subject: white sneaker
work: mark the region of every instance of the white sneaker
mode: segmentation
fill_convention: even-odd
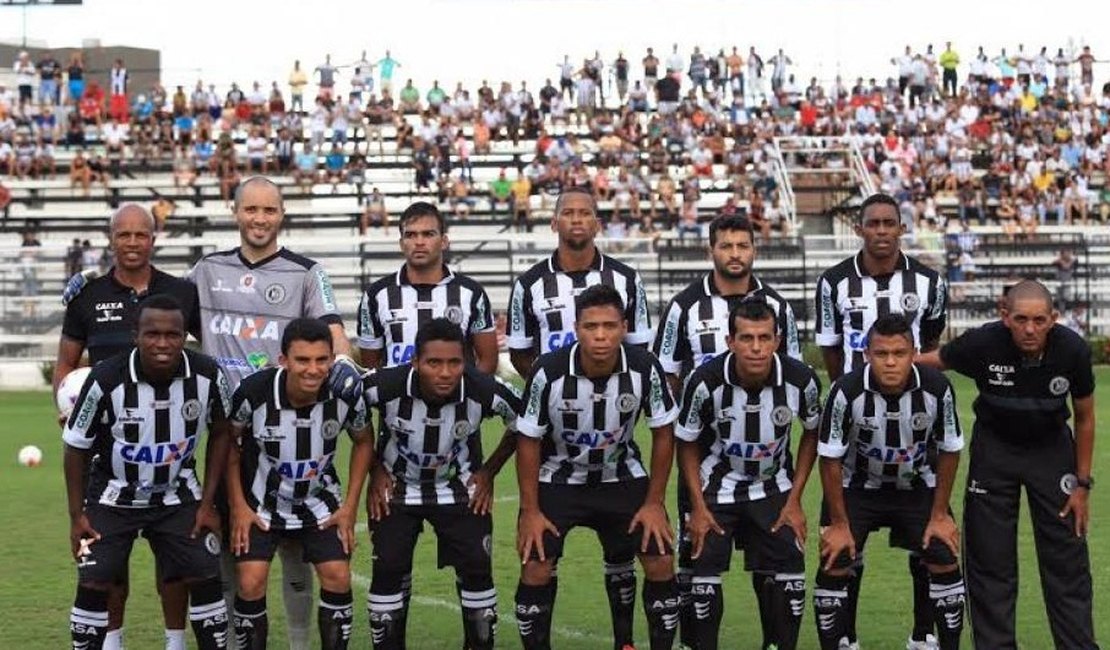
[[[924,641],[914,640],[911,636],[907,641],[906,650],[939,650],[939,644],[937,638],[932,634],[927,634]]]
[[[858,641],[852,642],[849,641],[848,637],[842,637],[839,642],[838,650],[860,650],[860,645]]]

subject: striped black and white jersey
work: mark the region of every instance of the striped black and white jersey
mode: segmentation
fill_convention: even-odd
[[[242,378],[263,367],[274,367],[279,363],[281,337],[287,322],[299,317],[318,318],[330,324],[342,322],[327,271],[317,262],[282,248],[269,257],[252,263],[242,255],[239,248],[205,255],[189,272],[186,278],[196,284],[200,306],[203,350],[214,357],[227,374],[234,389]]]
[[[919,350],[924,343],[936,341],[944,330],[946,322],[947,286],[940,274],[913,258],[902,254],[897,271],[890,275],[870,276],[863,270],[862,252],[826,270],[819,278],[815,298],[815,342],[822,347],[842,346],[844,354],[844,373],[864,364],[863,352],[866,346],[865,337],[870,327],[878,318],[893,313],[902,313],[911,321],[915,345]]]
[[[483,463],[481,428],[484,419],[499,415],[507,427],[513,430],[521,404],[519,396],[506,384],[467,365],[455,394],[442,401],[423,398],[419,377],[410,363],[374,371],[366,375],[363,382],[367,407],[379,409],[382,425],[389,435],[383,435],[378,458],[395,480],[392,502],[407,505],[442,505],[469,503],[468,481]]]
[[[340,507],[342,500],[341,485],[334,465],[340,431],[344,429],[353,436],[367,428],[366,409],[361,397],[350,402],[334,397],[326,386],[321,387],[317,402],[310,406],[296,407],[290,403],[286,387],[286,371],[281,367],[265,369],[244,378],[232,396],[231,422],[241,428],[241,479],[247,504],[271,529],[292,530],[316,525],[325,521]]]
[[[701,452],[700,475],[702,490],[707,504],[729,504],[759,500],[767,496],[787,492],[792,488],[793,461],[790,449],[791,425],[796,417],[807,431],[816,431],[821,415],[819,396],[820,384],[813,370],[803,362],[778,354],[774,355],[769,379],[762,388],[749,390],[741,386],[734,353],[728,352],[697,368],[685,384],[682,409],[674,432],[680,440],[699,443]]]
[[[531,350],[537,347],[541,355],[575,343],[575,298],[589,286],[604,284],[615,288],[620,294],[625,306],[625,318],[627,325],[626,343],[647,344],[651,342],[652,334],[645,291],[641,277],[634,269],[611,257],[597,252],[589,270],[566,272],[559,267],[557,251],[547,260],[536,264],[514,281],[510,298],[508,322],[508,347],[512,350]]]
[[[636,424],[642,410],[649,428],[657,428],[672,424],[677,415],[677,408],[658,361],[649,351],[626,343],[622,344],[619,365],[612,375],[595,379],[587,377],[582,369],[578,343],[541,356],[534,364],[526,385],[524,413],[517,421],[517,429],[522,435],[542,439],[539,481],[543,483],[593,485],[627,480],[648,476],[641,461],[641,454],[633,436]]]
[[[939,452],[960,452],[964,443],[956,409],[954,392],[946,376],[939,371],[923,366],[914,365],[907,389],[899,395],[883,395],[868,363],[839,378],[832,386],[823,409],[819,435],[818,452],[821,457],[843,458],[844,488],[879,489],[911,489],[919,487],[935,487],[935,475],[929,459],[929,448],[933,444]]]
[[[801,360],[801,352],[795,315],[789,303],[776,291],[753,275],[750,280],[752,288],[748,294],[724,296],[720,293],[713,280],[713,272],[709,272],[702,278],[690,284],[670,301],[657,330],[653,349],[665,371],[670,374],[683,375],[727,351],[726,339],[729,329],[728,316],[732,308],[747,296],[762,296],[775,313],[780,340],[779,354]]]
[[[212,358],[185,349],[178,369],[170,382],[151,382],[144,376],[137,348],[99,362],[90,372],[62,434],[65,445],[95,452],[86,495],[87,501],[109,506],[135,508],[179,505],[200,501],[203,492],[195,470],[195,453],[209,427],[226,421],[231,396],[228,381]]]
[[[467,336],[495,331],[489,298],[479,283],[465,275],[455,273],[444,265],[444,278],[438,284],[412,284],[408,278],[407,267],[403,265],[396,273],[381,278],[370,285],[363,294],[359,307],[358,340],[361,349],[382,350],[383,365],[387,367],[407,363],[414,357],[416,333],[420,326],[434,318],[446,318],[460,327]]]

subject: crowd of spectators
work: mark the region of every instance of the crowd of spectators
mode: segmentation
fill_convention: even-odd
[[[519,230],[529,230],[535,195],[541,204],[566,185],[588,186],[606,207],[608,233],[617,238],[632,230],[653,239],[661,227],[700,237],[702,192],[711,189],[728,194],[713,210],[747,210],[763,239],[791,231],[770,163],[775,136],[831,136],[857,147],[880,188],[898,198],[913,235],[926,243],[963,222],[996,223],[1015,237],[1034,232],[1043,223],[1083,223],[1110,218],[1110,198],[1105,177],[1110,168],[1110,85],[1094,86],[1095,58],[1088,47],[1075,54],[1028,53],[1022,45],[992,57],[980,50],[965,63],[949,43],[942,52],[906,50],[893,58],[890,78],[798,82],[792,58],[780,49],[766,60],[752,48],[680,53],[677,45],[660,58],[649,48],[636,66],[622,53],[609,62],[597,52],[575,64],[568,55],[542,83],[483,83],[476,89],[433,85],[424,92],[409,79],[394,86],[394,74],[402,65],[388,53],[376,61],[333,64],[330,57],[310,71],[296,61],[285,84],[255,82],[221,91],[199,80],[193,87],[131,89],[123,60],[104,73],[88,74],[78,53],[64,67],[48,54],[36,62],[23,53],[14,64],[17,88],[0,88],[0,176],[55,178],[58,146],[74,151],[67,159],[71,184],[87,194],[92,183],[107,183],[125,167],[141,173],[156,162],[171,163],[176,182],[187,186],[203,175],[217,179],[226,198],[245,173],[287,174],[299,184],[363,185],[370,162],[388,154],[410,168],[415,192],[435,193],[459,220],[480,209],[508,216]],[[494,179],[476,182],[472,161],[496,148],[518,154]],[[380,191],[365,201],[362,229],[389,223]]]

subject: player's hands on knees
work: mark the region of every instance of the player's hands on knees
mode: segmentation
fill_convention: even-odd
[[[246,507],[232,509],[231,518],[231,534],[230,538],[232,553],[237,556],[249,553],[250,527],[255,526],[264,531],[268,530],[268,526],[257,514]]]
[[[922,548],[926,549],[934,538],[946,545],[954,556],[958,556],[960,547],[960,532],[952,516],[946,512],[942,514],[931,516],[924,533],[922,541]]]
[[[71,547],[71,552],[75,560],[79,561],[81,556],[88,553],[87,547],[91,543],[100,539],[100,535],[91,525],[85,513],[82,512],[71,519],[70,537]]]
[[[391,499],[394,487],[393,479],[383,465],[377,462],[371,470],[370,479],[370,485],[367,505],[370,517],[373,521],[379,521],[390,514],[389,504]]]
[[[220,519],[216,510],[214,507],[201,505],[197,509],[194,525],[190,534],[191,539],[195,539],[205,531],[216,533],[220,531]]]
[[[685,524],[692,545],[691,550],[691,558],[695,559],[701,556],[706,536],[711,532],[724,536],[724,531],[707,507],[699,507],[692,510]]]
[[[821,532],[820,555],[824,560],[824,570],[833,570],[835,564],[842,553],[847,553],[848,557],[854,561],[857,555],[854,539],[848,524],[844,523],[835,523],[828,526]]]
[[[469,505],[473,513],[479,515],[485,515],[491,513],[493,502],[494,478],[491,472],[483,468],[472,473],[467,483],[470,493]]]
[[[807,535],[807,526],[805,513],[799,502],[791,498],[786,501],[777,519],[771,527],[770,532],[775,533],[785,525],[790,527],[795,534],[797,542],[800,547],[804,548]]]
[[[543,538],[544,532],[549,532],[558,538],[559,534],[557,527],[538,509],[532,510],[522,510],[518,517],[517,550],[523,564],[528,562],[534,550],[540,562],[546,561]]]
[[[356,546],[356,539],[354,531],[355,521],[357,517],[353,509],[346,504],[342,506],[325,521],[320,526],[321,530],[329,528],[335,527],[339,539],[346,554],[350,555],[354,550]]]
[[[658,549],[661,553],[669,545],[674,545],[674,532],[669,522],[665,507],[661,503],[653,502],[643,504],[635,514],[629,525],[628,532],[631,533],[638,527],[642,528],[642,536],[640,550],[641,554],[646,554],[651,540],[655,540]]]
[[[1065,519],[1070,515],[1074,517],[1074,530],[1077,537],[1082,537],[1086,535],[1089,529],[1089,492],[1086,488],[1076,487],[1069,496],[1063,508],[1059,514],[1060,519]]]

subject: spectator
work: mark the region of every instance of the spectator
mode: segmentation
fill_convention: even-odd
[[[338,183],[344,179],[347,158],[340,144],[333,143],[330,150],[325,157],[325,162],[326,182],[331,182],[333,194],[338,191]]]
[[[361,235],[365,235],[370,227],[379,227],[384,231],[388,230],[389,220],[384,198],[379,189],[375,186],[366,200],[360,223],[359,231]]]
[[[42,244],[33,231],[28,229],[23,232],[19,256],[21,275],[21,292],[23,299],[23,318],[28,320],[37,317],[37,299],[40,293],[40,283],[38,277],[38,266]]]
[[[510,188],[511,194],[511,206],[514,224],[517,232],[531,232],[532,226],[530,219],[531,210],[530,199],[532,191],[532,183],[522,171],[518,171],[517,177],[513,182]]]
[[[70,169],[69,174],[71,190],[80,186],[82,190],[83,196],[88,197],[92,178],[92,172],[89,166],[83,149],[78,149],[70,163]],[[0,149],[2,149],[3,144],[0,144]]]
[[[412,80],[408,79],[405,85],[400,92],[399,97],[401,110],[403,114],[418,114],[421,110],[419,90],[413,86]]]
[[[18,89],[18,107],[20,115],[25,113],[25,105],[33,103],[33,92],[36,74],[36,68],[28,52],[22,51],[18,55],[16,60],[13,65],[13,70],[16,76],[16,85]]]
[[[319,92],[317,96],[317,100],[322,100],[327,105],[332,104],[335,81],[335,77],[339,69],[332,65],[330,54],[325,54],[325,61],[314,69],[314,74],[318,76],[318,84]]]
[[[506,171],[501,169],[497,178],[489,184],[489,189],[488,196],[490,203],[490,211],[496,215],[499,205],[503,203],[507,211],[511,211],[511,201],[512,187],[510,182],[506,177]]]
[[[392,91],[392,76],[395,68],[402,67],[400,63],[391,57],[390,51],[386,49],[385,56],[378,61],[376,65],[378,67],[380,75],[381,87],[383,94]]]
[[[301,68],[299,60],[295,60],[293,69],[290,73],[288,80],[291,92],[290,110],[296,112],[304,111],[304,89],[308,82],[307,76]]]
[[[66,103],[72,106],[76,106],[84,94],[85,86],[85,71],[82,53],[78,51],[72,54],[66,69],[68,94]]]
[[[302,151],[296,156],[296,169],[294,173],[294,181],[306,191],[317,181],[317,155],[314,146],[311,142],[305,142],[302,147]]]
[[[51,53],[47,51],[38,62],[38,70],[40,78],[39,93],[39,103],[46,105],[58,105],[60,98],[58,82],[61,75],[61,66]]]
[[[71,277],[83,270],[81,241],[80,238],[74,238],[66,253],[65,260],[65,271],[66,277]]]

